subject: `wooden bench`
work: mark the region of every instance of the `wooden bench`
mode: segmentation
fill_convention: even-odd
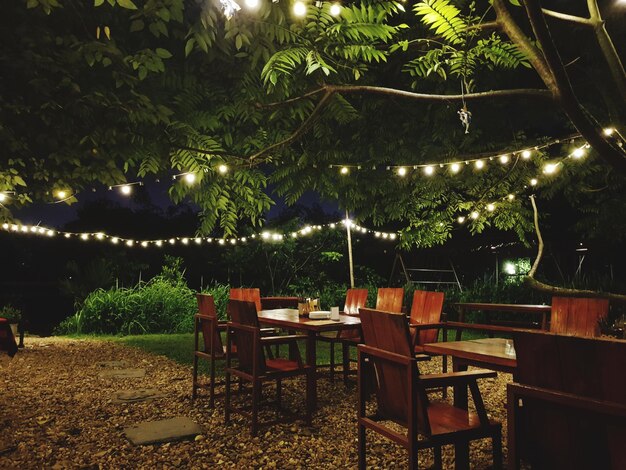
[[[623,372],[626,368],[626,341],[579,337],[533,332],[518,332],[513,335],[517,357],[516,383],[508,384],[508,452],[510,469],[518,469],[521,460],[535,468],[559,469],[626,469],[626,453],[623,449],[626,438],[626,377]]]

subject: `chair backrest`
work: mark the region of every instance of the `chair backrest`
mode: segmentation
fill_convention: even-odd
[[[626,375],[622,373],[626,368],[626,341],[559,335],[548,333],[520,332],[514,335],[517,362],[516,381],[523,384],[571,394],[591,399],[626,405]],[[529,462],[537,462],[543,468],[626,468],[626,454],[622,451],[626,438],[626,424],[622,418],[621,425],[616,420],[613,424],[604,416],[573,407],[557,406],[553,403],[534,399],[524,399],[523,418],[518,421],[520,425],[519,442],[520,453]]]
[[[380,310],[390,312],[399,313],[402,311],[404,292],[404,288],[379,288],[377,293],[376,310]]]
[[[217,326],[218,318],[213,295],[198,293],[196,295],[198,306],[198,314],[209,317],[212,321],[201,321],[200,324],[205,351],[210,353],[211,345],[211,336],[213,336],[213,353],[223,354],[223,344]]]
[[[550,326],[550,331],[554,333],[581,336],[599,336],[599,326],[598,321],[608,315],[609,303],[608,299],[588,298],[558,297],[553,297],[552,300]]]
[[[366,306],[368,294],[368,289],[356,289],[352,288],[347,290],[345,302],[343,311],[347,314],[355,314],[359,313],[359,308]]]
[[[230,320],[234,330],[233,341],[236,347],[239,366],[240,369],[252,372],[255,360],[258,361],[259,372],[265,371],[265,361],[260,342],[260,330],[256,307],[254,302],[249,301],[229,300],[228,305],[228,309]],[[238,326],[247,327],[244,329],[237,329]]]
[[[420,323],[424,324],[431,323],[440,323],[444,300],[444,293],[440,292],[435,292],[416,290],[414,292],[410,316],[410,323]],[[439,330],[434,329],[423,330],[418,332],[419,337],[416,344],[424,344],[436,342]]]
[[[233,300],[247,301],[254,302],[257,311],[260,311],[262,308],[261,302],[260,289],[256,288],[231,288],[229,298]]]
[[[410,388],[408,381],[409,376],[407,366],[379,359],[373,357],[372,361],[375,367],[376,385],[376,393],[378,404],[378,412],[387,418],[406,426],[409,417]],[[413,357],[409,330],[406,318],[403,314],[381,311],[365,308],[360,308],[360,316],[363,334],[363,341],[365,345],[410,358]],[[421,422],[422,414],[419,410],[422,400],[418,400],[418,423]]]

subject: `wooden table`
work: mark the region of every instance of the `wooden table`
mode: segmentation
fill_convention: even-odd
[[[289,330],[306,333],[307,337],[306,344],[306,363],[314,369],[313,377],[314,393],[314,407],[317,408],[317,402],[316,383],[317,379],[316,354],[316,340],[319,333],[324,332],[356,329],[360,329],[361,322],[358,316],[340,314],[340,321],[322,320],[312,320],[306,317],[298,317],[298,309],[277,309],[273,310],[262,310],[258,312],[259,323],[274,326]]]
[[[497,338],[481,339],[462,341],[431,343],[424,345],[424,352],[452,356],[454,372],[467,370],[469,365],[509,373],[515,373],[517,362],[512,340]],[[454,386],[454,405],[467,410],[467,386]]]
[[[451,322],[457,330],[456,337],[456,341],[460,341],[463,328],[457,324],[465,322],[465,313],[468,311],[483,311],[487,312],[487,324],[490,324],[491,321],[489,312],[505,312],[531,314],[541,315],[541,321],[539,328],[546,331],[548,327],[548,316],[551,311],[551,305],[515,304],[504,304],[482,303],[456,303],[452,305],[458,310],[459,314],[458,322]],[[489,332],[491,337],[494,332]],[[514,325],[515,321],[510,323]],[[445,329],[443,333],[447,333]]]

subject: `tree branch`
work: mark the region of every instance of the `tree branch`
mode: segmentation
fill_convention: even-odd
[[[606,139],[601,131],[601,127],[584,112],[575,94],[550,33],[540,6],[538,0],[525,0],[524,5],[536,38],[541,46],[546,63],[551,73],[552,79],[550,84],[546,83],[554,93],[561,106],[574,125],[587,141],[600,155],[604,160],[623,174],[626,174],[626,152],[615,143]],[[502,0],[494,0],[494,5],[502,2]]]
[[[327,89],[324,95],[306,120],[288,137],[276,143],[271,145],[248,157],[248,161],[252,161],[274,150],[289,144],[299,138],[303,134],[304,134],[317,118],[327,103],[334,93]]]
[[[268,108],[277,107],[293,103],[314,95],[318,94],[326,90],[325,86],[315,89],[293,98],[288,99],[283,101],[267,103],[260,103],[258,102],[254,104],[258,108]]]
[[[417,93],[393,88],[374,86],[352,85],[327,85],[326,89],[331,92],[336,92],[345,94],[364,93],[370,93],[401,97],[421,101],[452,101],[473,100],[489,98],[497,98],[522,96],[526,97],[553,98],[549,90],[541,89],[522,89],[496,90],[474,93],[449,95],[439,94],[431,94]]]
[[[537,235],[538,245],[537,255],[531,269],[528,273],[528,278],[533,278],[535,275],[543,255],[544,245],[542,236],[539,225],[538,216],[538,211],[534,195],[530,196],[531,203],[533,210],[533,218],[536,235]]]
[[[586,25],[584,26],[592,26],[593,24],[591,20],[587,18],[580,17],[551,10],[542,7],[542,12],[547,16],[570,22]]]

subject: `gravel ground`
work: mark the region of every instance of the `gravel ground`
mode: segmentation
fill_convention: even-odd
[[[347,392],[339,380],[334,386],[326,378],[318,381],[319,410],[315,414],[312,429],[299,423],[280,424],[262,428],[258,438],[250,438],[248,420],[234,415],[229,425],[224,425],[222,401],[218,399],[215,410],[210,410],[204,397],[191,402],[191,368],[165,358],[111,342],[60,338],[31,339],[8,366],[0,371],[3,384],[0,393],[0,469],[22,468],[152,468],[356,468],[357,458],[356,394],[354,390]],[[192,440],[137,447],[131,445],[123,435],[123,428],[142,421],[169,418],[186,415],[201,425],[205,433]],[[368,468],[406,468],[406,451],[374,433],[368,433]],[[498,378],[481,381],[481,388],[487,409],[492,417],[502,421],[506,440],[506,384],[510,379],[509,375],[499,373]],[[134,379],[101,378],[97,362],[123,359],[131,367],[146,368],[146,378]],[[116,391],[155,387],[165,393],[165,397],[150,402],[117,404],[111,402]],[[489,439],[472,443],[471,452],[472,468],[491,468],[491,445]],[[303,406],[304,396],[303,387],[296,381],[288,381],[283,387],[283,405],[297,408]],[[440,360],[420,365],[422,373],[440,372]],[[433,464],[431,451],[420,451],[420,465],[426,469]],[[444,450],[444,467],[453,467],[453,447],[447,446]],[[271,386],[263,397],[273,397]]]

